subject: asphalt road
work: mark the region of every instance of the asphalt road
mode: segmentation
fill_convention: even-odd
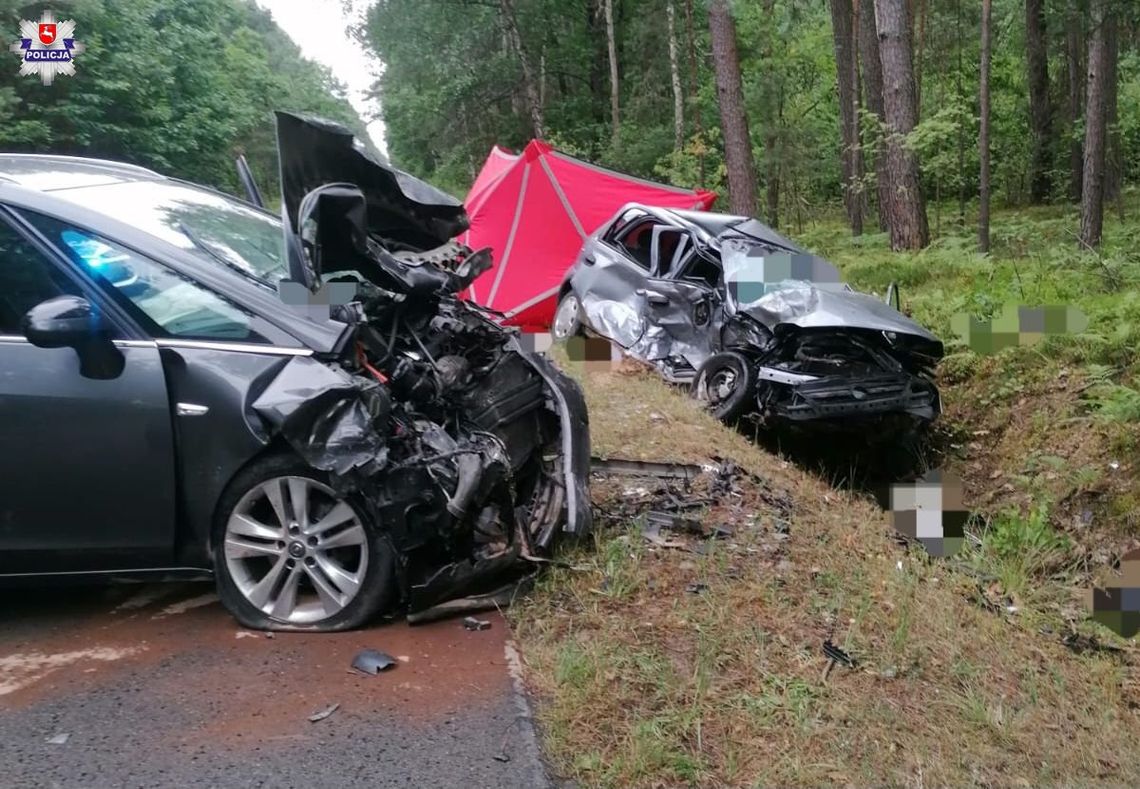
[[[507,627],[493,614],[491,630],[467,632],[458,619],[411,627],[401,621],[351,633],[324,635],[255,633],[241,630],[218,603],[209,584],[159,584],[90,588],[5,590],[0,612],[0,787],[192,787],[386,787],[390,786],[537,787],[547,785],[530,722],[512,677]],[[362,676],[348,669],[356,652],[371,646],[400,659],[396,666],[376,676]],[[341,706],[326,719],[313,723],[307,717],[336,703]]]

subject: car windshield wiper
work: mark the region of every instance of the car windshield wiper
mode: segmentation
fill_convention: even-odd
[[[194,231],[181,221],[178,226],[179,230],[199,249],[221,264],[257,284],[269,290],[276,290],[273,284],[231,260],[207,243]]]

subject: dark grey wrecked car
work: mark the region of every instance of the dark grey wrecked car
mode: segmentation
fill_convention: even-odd
[[[587,416],[580,389],[543,358],[528,352],[484,310],[453,295],[488,265],[488,255],[451,242],[467,225],[465,210],[456,200],[366,154],[341,127],[284,114],[277,119],[285,222],[253,205],[129,165],[58,157],[0,155],[0,443],[28,448],[0,459],[0,577],[99,575],[141,577],[215,574],[222,600],[244,625],[259,628],[332,630],[354,627],[387,610],[420,611],[444,600],[492,591],[545,561],[563,535],[589,531]]]
[[[919,426],[936,418],[941,408],[932,373],[944,350],[937,337],[885,302],[841,284],[838,272],[829,262],[808,253],[753,218],[710,213],[683,211],[628,204],[588,239],[563,284],[552,332],[561,340],[583,330],[608,338],[635,357],[655,365],[668,381],[691,384],[694,395],[707,402],[717,416],[731,423],[750,413],[770,424],[866,426],[867,421],[895,417]]]

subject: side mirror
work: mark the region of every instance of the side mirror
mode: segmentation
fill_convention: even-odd
[[[30,309],[21,322],[24,335],[34,346],[44,348],[72,347],[79,357],[81,376],[96,379],[110,379],[118,377],[122,373],[125,361],[122,353],[113,343],[101,316],[85,298],[71,296],[60,296],[41,303]]]

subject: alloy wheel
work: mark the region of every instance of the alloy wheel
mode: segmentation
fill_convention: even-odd
[[[571,336],[575,331],[579,313],[579,301],[573,294],[568,294],[559,304],[552,327],[555,339],[564,340]]]
[[[336,615],[352,602],[361,590],[368,567],[369,547],[367,532],[353,507],[326,485],[306,477],[282,475],[258,484],[242,497],[227,520],[223,550],[227,570],[236,587],[250,604],[275,620],[296,624],[312,624]]]

